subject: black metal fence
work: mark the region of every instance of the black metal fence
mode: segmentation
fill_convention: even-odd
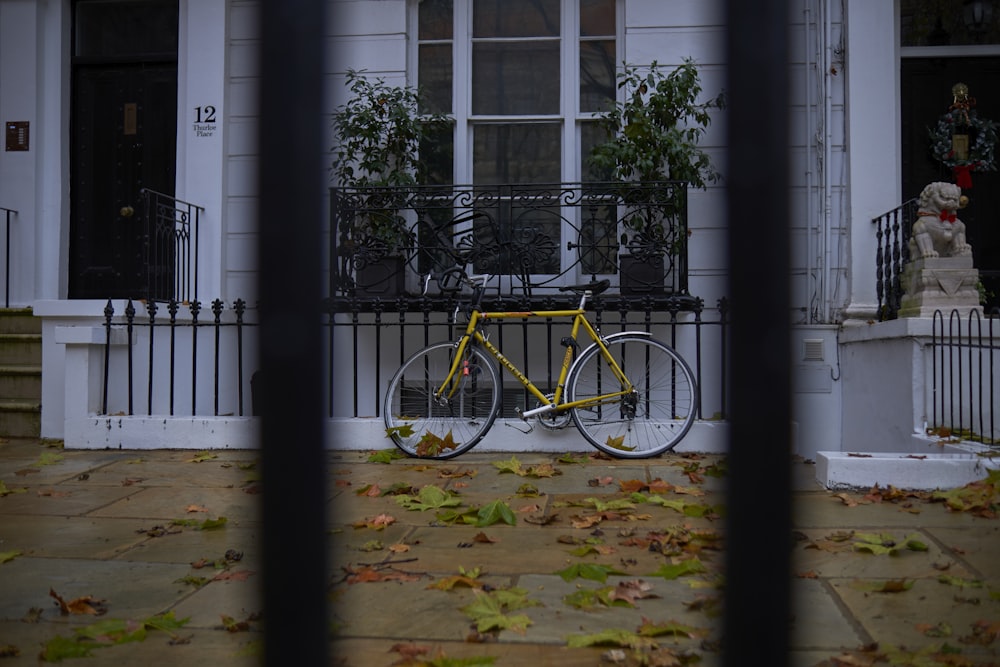
[[[328,411],[342,416],[365,417],[379,416],[386,386],[392,374],[408,356],[429,343],[455,339],[464,327],[461,299],[435,298],[413,299],[404,297],[396,300],[331,300],[328,358],[331,363],[330,375],[340,378],[329,398]],[[699,418],[725,419],[728,407],[727,392],[729,318],[727,302],[723,299],[707,317],[701,300],[690,297],[646,297],[641,301],[599,296],[588,304],[590,319],[605,335],[626,329],[647,331],[676,349],[692,368],[701,392]],[[563,353],[559,340],[569,332],[568,319],[531,318],[503,320],[489,326],[490,339],[544,391],[553,389]],[[483,299],[482,308],[487,311],[522,311],[567,308],[571,305],[557,298],[499,297]],[[515,417],[515,408],[530,409],[535,399],[511,378],[505,378],[503,416]],[[351,399],[347,406],[342,398]]]
[[[503,278],[505,292],[530,296],[553,290],[563,283],[598,277],[612,279],[613,291],[659,294],[687,294],[687,183],[675,181],[634,183],[580,183],[339,188],[331,188],[331,296],[388,296],[407,292],[419,294],[416,277],[468,266],[472,273],[486,273]]]
[[[217,299],[210,304],[210,315],[199,302],[127,302],[120,313],[109,300],[103,313],[106,331],[101,413],[127,415],[210,416],[257,414],[268,390],[257,375],[258,325],[242,299],[229,304]],[[379,417],[384,390],[392,374],[407,357],[425,345],[457,336],[462,318],[460,297],[388,301],[328,300],[322,320],[327,348],[326,366],[327,417]],[[605,334],[627,329],[649,331],[678,350],[691,366],[702,390],[700,418],[725,419],[727,410],[728,305],[723,299],[707,318],[700,300],[690,297],[647,297],[640,305],[614,298],[595,298],[590,306],[590,319]],[[490,337],[541,387],[551,384],[562,357],[561,338],[568,333],[568,320],[509,320],[490,326]],[[505,392],[505,415],[514,417],[514,407],[527,408],[532,400],[519,384],[516,391]],[[489,310],[527,309],[524,299],[487,298],[482,305]],[[569,305],[550,296],[538,305],[549,310]],[[113,340],[113,330],[125,331],[128,343],[122,347]]]
[[[983,317],[975,310],[964,317],[959,311],[952,311],[947,317],[940,311],[935,311],[931,345],[932,367],[932,390],[929,428],[940,435],[947,435],[994,445],[1000,443],[1000,434],[996,418],[1000,405],[1000,378],[997,371],[1000,366],[1000,309],[995,309],[990,317]]]
[[[231,415],[244,416],[247,412],[246,389],[257,363],[256,340],[248,340],[248,333],[256,330],[256,323],[246,321],[247,304],[241,298],[228,305],[216,298],[210,305],[210,317],[203,317],[202,304],[197,300],[183,304],[173,299],[161,305],[154,301],[139,302],[140,312],[130,299],[121,313],[116,313],[112,301],[107,302],[104,313],[106,331],[101,409],[102,414],[147,415]],[[118,353],[112,341],[112,332],[116,327],[128,333],[125,349]]]
[[[877,246],[876,251],[876,289],[878,304],[877,316],[879,321],[895,320],[899,310],[903,292],[900,280],[903,268],[909,257],[909,243],[912,227],[916,219],[918,200],[914,198],[872,220],[876,227]]]
[[[144,201],[143,211],[146,234],[145,253],[147,272],[147,295],[150,300],[190,302],[198,294],[199,224],[202,207],[176,198],[170,195],[144,188],[140,191]]]

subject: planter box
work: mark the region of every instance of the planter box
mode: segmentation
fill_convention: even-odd
[[[357,294],[366,296],[397,297],[405,292],[405,263],[402,257],[387,257],[380,260],[370,263],[356,270],[355,281]]]
[[[663,294],[667,292],[664,286],[665,275],[664,260],[663,256],[641,259],[622,254],[619,258],[620,278],[620,293],[625,294]]]

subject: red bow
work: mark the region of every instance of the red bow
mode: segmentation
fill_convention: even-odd
[[[956,222],[957,218],[956,213],[950,213],[946,210],[942,210],[939,217],[941,221],[946,221],[950,223]]]

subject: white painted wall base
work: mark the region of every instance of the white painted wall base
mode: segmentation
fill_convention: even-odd
[[[90,417],[65,420],[65,431],[64,448],[69,449],[114,449],[137,450],[173,449],[254,449],[260,445],[260,420],[249,417],[153,417],[101,416],[95,415]]]
[[[537,426],[531,433],[522,433],[526,426],[523,421],[498,419],[485,438],[475,447],[473,451],[492,452],[547,452],[592,451],[592,446],[571,426],[558,431],[547,431]],[[330,421],[327,433],[328,449],[347,450],[382,449],[393,445],[385,436],[385,428],[381,419],[342,419]],[[693,424],[689,432],[676,448],[676,452],[725,453],[728,447],[729,427],[727,422],[700,421]]]
[[[966,451],[950,451],[946,453],[905,454],[890,452],[867,452],[862,455],[848,452],[819,452],[816,461],[816,476],[819,483],[829,489],[869,489],[876,485],[884,489],[890,486],[901,489],[924,490],[957,488],[985,478],[991,470],[1000,470],[1000,462]],[[934,445],[935,450],[941,451],[941,447]]]

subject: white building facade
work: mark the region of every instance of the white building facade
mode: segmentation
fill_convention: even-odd
[[[10,240],[10,305],[30,306],[43,321],[42,437],[64,438],[68,447],[252,447],[256,429],[247,398],[238,405],[233,395],[252,395],[253,361],[238,375],[232,356],[222,359],[222,407],[208,405],[215,390],[202,387],[214,373],[177,364],[176,385],[197,386],[199,398],[167,399],[160,387],[147,391],[101,386],[106,373],[122,368],[126,348],[144,349],[149,333],[126,330],[120,319],[130,297],[138,304],[153,261],[139,251],[142,236],[127,230],[142,188],[164,192],[195,208],[198,248],[189,261],[197,280],[177,300],[200,302],[207,318],[212,300],[222,301],[221,321],[231,324],[236,300],[246,303],[246,321],[255,320],[258,45],[257,3],[249,0],[155,0],[115,3],[62,0],[0,0],[0,114],[7,127],[7,150],[0,154],[0,206],[15,211]],[[947,110],[951,87],[931,88],[933,78],[905,80],[907,63],[935,59],[958,61],[970,76],[993,68],[1000,44],[921,44],[922,4],[893,0],[790,0],[791,203],[793,372],[796,452],[808,458],[823,450],[873,449],[915,434],[925,419],[916,361],[897,392],[888,382],[896,368],[878,356],[842,355],[870,337],[878,312],[875,218],[914,196],[915,171],[907,171],[907,99],[932,96]],[[455,122],[451,164],[453,183],[472,183],[496,165],[497,135],[519,138],[537,154],[511,153],[505,163],[562,183],[582,180],[593,104],[585,89],[595,67],[586,54],[596,49],[617,64],[676,66],[688,58],[697,62],[706,96],[726,89],[725,16],[723,0],[545,0],[533,3],[462,0],[328,0],[325,89],[329,112],[346,99],[345,72],[354,68],[392,83],[431,86]],[[728,280],[754,280],[727,272],[726,225],[751,224],[767,212],[767,202],[746,202],[745,218],[726,221],[726,151],[725,111],[720,111],[703,142],[724,180],[688,194],[688,290],[710,307],[727,296]],[[379,421],[355,405],[355,391],[376,395],[394,365],[383,358],[381,372],[358,390],[333,392],[330,447],[384,447]],[[519,42],[551,56],[551,61],[525,59],[516,71],[533,93],[545,89],[548,106],[529,108],[515,91],[499,101],[482,84],[483,54],[516,54]],[[583,449],[582,439],[499,429],[480,445],[501,449]],[[709,418],[719,407],[710,401],[709,412],[691,433],[691,448],[717,450],[726,444],[725,421]],[[873,405],[882,391],[904,396],[900,425],[874,426],[863,421],[892,422]],[[448,33],[421,34],[421,11],[447,15]],[[540,12],[546,18],[537,25],[510,20],[511,12]],[[164,39],[121,40],[129,29]],[[109,298],[115,311],[112,335],[104,325]],[[494,33],[476,32],[489,15],[498,27]],[[241,359],[253,359],[256,344],[249,335]],[[126,390],[135,393],[142,410],[126,408]],[[887,334],[893,342],[914,338],[912,331]],[[343,340],[332,347],[334,355],[351,355]],[[26,128],[29,136],[23,147],[11,133]],[[961,6],[943,27],[962,24]],[[104,350],[115,350],[109,372]],[[171,255],[172,272],[186,274]],[[981,112],[989,115],[982,89]]]

